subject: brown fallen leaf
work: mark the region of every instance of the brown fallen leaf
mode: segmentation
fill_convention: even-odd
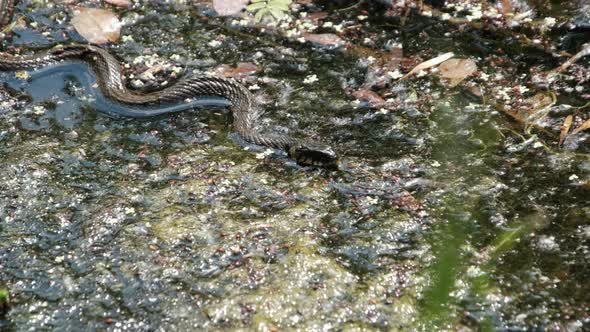
[[[450,87],[454,87],[457,85],[467,77],[471,75],[477,71],[477,65],[473,60],[469,59],[450,59],[440,64],[439,69],[441,77],[448,80]]]
[[[131,6],[133,4],[131,0],[105,0],[106,3],[116,6],[121,7],[127,8]]]
[[[383,88],[394,79],[388,74],[399,69],[401,64],[401,60],[403,57],[403,49],[400,47],[395,47],[388,51],[384,52],[376,52],[375,56],[376,60],[369,65],[363,86],[367,88]]]
[[[151,67],[150,67],[140,74],[139,77],[144,80],[155,79],[154,74],[156,74],[160,72],[164,69],[164,66],[161,64],[156,64]]]
[[[360,88],[362,89],[357,90],[352,93],[353,96],[359,100],[362,101],[369,103],[372,107],[378,108],[384,106],[386,103],[384,99],[376,93],[370,90],[365,88]]]
[[[235,68],[228,65],[221,65],[215,69],[215,72],[225,77],[230,77],[234,78],[247,76],[252,74],[256,72],[258,68],[254,63],[248,62],[240,62]]]
[[[338,35],[330,33],[317,34],[309,33],[303,33],[303,37],[305,40],[317,45],[329,47],[339,47],[344,45],[346,43]]]
[[[561,131],[560,136],[559,143],[560,147],[563,143],[571,127],[573,121],[573,117],[572,115],[568,115],[564,121],[564,122],[561,127]]]
[[[504,17],[509,17],[507,16],[513,15],[513,8],[511,3],[510,0],[502,0],[501,4],[501,13],[502,13]]]
[[[407,191],[404,190],[404,191],[400,193],[400,195],[396,204],[400,209],[408,211],[415,211],[420,210],[421,206],[420,202]]]
[[[250,0],[213,0],[213,7],[217,14],[221,16],[230,16],[235,15],[241,12],[248,4]]]
[[[421,70],[424,70],[435,66],[441,63],[454,57],[454,53],[450,52],[449,52],[439,56],[423,62],[414,67],[413,69],[401,78],[401,80],[403,80],[415,73]]]
[[[109,42],[114,42],[118,40],[122,23],[113,12],[107,10],[92,8],[77,8],[74,12],[74,16],[71,23],[79,34],[91,43],[101,44]]]
[[[533,96],[524,100],[520,108],[520,112],[523,113],[527,123],[535,123],[545,118],[548,114],[552,107],[555,103],[556,99],[554,94],[550,92],[539,92]]]
[[[543,92],[539,92],[533,96],[526,99],[522,102],[522,107],[529,110],[528,114],[535,114],[536,110],[541,109],[553,104],[553,99],[551,95],[547,93]]]
[[[328,12],[317,12],[313,13],[310,13],[307,17],[311,22],[317,25],[319,21],[325,19],[327,16],[328,18]]]
[[[588,119],[572,132],[572,135],[574,135],[584,130],[590,129],[590,119]]]

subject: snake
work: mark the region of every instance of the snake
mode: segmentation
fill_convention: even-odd
[[[0,71],[13,71],[37,69],[59,64],[83,61],[94,72],[99,90],[106,98],[116,104],[121,105],[119,114],[126,117],[142,118],[171,113],[191,108],[191,100],[205,100],[209,97],[222,99],[231,111],[233,119],[232,127],[241,139],[249,143],[283,151],[300,165],[333,168],[337,167],[338,156],[330,146],[318,142],[295,138],[282,134],[265,133],[256,129],[262,113],[255,103],[251,92],[243,85],[231,78],[212,76],[188,76],[167,87],[152,92],[142,92],[127,88],[121,65],[117,58],[104,48],[94,44],[72,43],[58,46],[24,55],[11,54],[0,52]],[[15,0],[0,0],[0,29],[10,23],[15,9]]]

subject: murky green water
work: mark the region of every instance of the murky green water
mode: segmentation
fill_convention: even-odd
[[[590,160],[585,141],[567,150],[550,144],[542,133],[529,133],[489,105],[471,101],[460,88],[448,89],[430,76],[392,84],[389,88],[401,107],[386,112],[357,105],[344,91],[360,87],[366,77],[366,61],[342,50],[328,51],[247,30],[248,38],[199,19],[183,5],[156,2],[120,13],[136,20],[122,31],[133,38],[111,49],[128,63],[140,55],[168,59],[176,54],[188,70],[207,71],[219,65],[254,61],[260,70],[250,79],[267,110],[261,127],[328,142],[342,155],[339,172],[301,168],[283,155],[243,144],[230,133],[230,117],[223,108],[200,110],[147,120],[111,118],[93,109],[92,98],[74,76],[24,82],[10,73],[0,73],[0,79],[9,85],[0,92],[0,289],[9,292],[9,306],[0,322],[3,330],[260,330],[462,330],[583,330],[589,327],[589,268],[590,215],[589,194]],[[392,41],[403,44],[405,56],[433,49],[432,56],[449,50],[476,59],[480,70],[490,75],[500,73],[526,86],[526,78],[521,74],[539,55],[507,47],[503,56],[517,66],[494,66],[484,57],[502,41],[467,30],[464,35],[447,36],[448,24],[415,15],[402,30],[397,20],[370,19],[365,32],[380,46]],[[76,38],[67,27],[47,18],[63,17],[60,8],[28,10],[32,4],[24,0],[17,13],[40,23],[37,29],[16,30],[14,39],[3,45],[52,45],[55,41],[33,31],[49,31],[56,42]],[[362,8],[342,12],[342,19],[354,19]],[[224,35],[221,47],[210,47],[209,41]],[[319,82],[304,85],[305,76],[316,74]],[[475,47],[469,36],[489,41]],[[545,54],[541,63],[548,66],[556,61]],[[574,102],[573,96],[562,95],[559,103]]]

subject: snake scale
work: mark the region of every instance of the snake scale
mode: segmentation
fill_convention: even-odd
[[[119,61],[105,49],[91,44],[69,44],[59,46],[29,55],[13,55],[0,52],[0,71],[12,71],[41,68],[58,63],[72,61],[82,61],[88,63],[95,74],[99,89],[106,98],[125,107],[133,108],[134,112],[126,112],[125,116],[145,117],[175,112],[170,106],[183,103],[194,98],[215,97],[226,100],[232,113],[234,131],[244,140],[250,143],[282,150],[301,165],[331,168],[336,167],[337,157],[334,151],[327,145],[297,139],[281,134],[271,134],[259,132],[255,128],[261,113],[254,107],[253,98],[249,90],[241,84],[232,79],[210,76],[187,77],[168,87],[154,92],[142,93],[127,89]],[[0,29],[11,21],[15,6],[15,0],[0,0]]]

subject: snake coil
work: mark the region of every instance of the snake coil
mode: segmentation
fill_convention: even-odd
[[[208,76],[188,77],[167,88],[149,93],[139,93],[126,88],[119,61],[105,49],[89,44],[72,44],[56,47],[30,55],[23,56],[0,53],[0,71],[11,71],[38,68],[65,61],[81,60],[89,64],[96,75],[99,88],[106,97],[117,103],[125,106],[134,107],[134,112],[126,112],[126,116],[143,117],[165,114],[171,112],[166,110],[166,106],[184,103],[188,100],[206,97],[220,97],[228,102],[233,115],[233,128],[241,138],[250,143],[283,150],[301,165],[310,165],[331,168],[336,167],[337,157],[334,151],[328,146],[297,139],[283,135],[262,133],[256,130],[255,126],[261,114],[254,106],[252,96],[248,89],[233,79]],[[0,0],[0,28],[10,23],[14,9],[14,0]],[[144,106],[150,106],[155,108],[140,108]],[[161,105],[163,110],[157,110]]]

